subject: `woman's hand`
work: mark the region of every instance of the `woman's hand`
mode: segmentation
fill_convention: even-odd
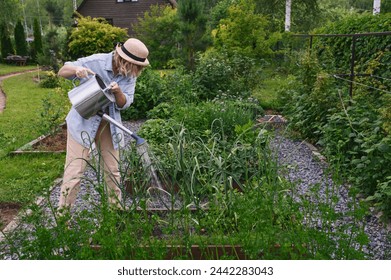
[[[122,93],[121,89],[120,88],[116,82],[111,82],[110,84],[111,92],[115,95]]]
[[[126,103],[126,98],[122,91],[116,82],[111,82],[110,84],[111,92],[114,96],[116,101],[116,103],[121,109]]]
[[[77,66],[75,70],[75,74],[77,78],[85,78],[90,74],[94,75],[95,73],[91,70],[89,68],[81,67]]]

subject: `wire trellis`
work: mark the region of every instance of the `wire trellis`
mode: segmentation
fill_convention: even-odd
[[[337,79],[338,79],[362,86],[375,90],[380,91],[386,93],[391,93],[391,91],[389,91],[378,88],[361,83],[354,80],[352,81],[353,80],[343,78],[336,74],[332,75],[330,76],[332,76]],[[379,78],[381,76],[377,76],[369,75],[369,77],[375,77]],[[391,80],[391,79],[385,78],[383,79],[390,80]]]

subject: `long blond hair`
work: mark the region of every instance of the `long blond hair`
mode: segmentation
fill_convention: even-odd
[[[114,66],[119,74],[129,77],[138,77],[142,72],[145,67],[143,66],[134,64],[124,59],[115,51],[114,52],[114,58],[113,56],[114,62]]]

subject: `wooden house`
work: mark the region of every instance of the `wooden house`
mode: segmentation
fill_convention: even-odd
[[[132,24],[136,23],[139,17],[142,17],[146,11],[150,8],[151,5],[171,5],[172,7],[176,7],[178,1],[174,0],[83,0],[77,10],[82,16],[89,16],[93,18],[104,18],[111,24],[118,27],[127,29],[129,36],[135,35],[132,29]]]

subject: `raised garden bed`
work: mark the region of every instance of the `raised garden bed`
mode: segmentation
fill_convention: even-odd
[[[63,153],[66,151],[67,129],[66,124],[62,124],[56,133],[41,136],[12,152],[10,153],[14,155],[20,154],[24,154],[47,153]]]

